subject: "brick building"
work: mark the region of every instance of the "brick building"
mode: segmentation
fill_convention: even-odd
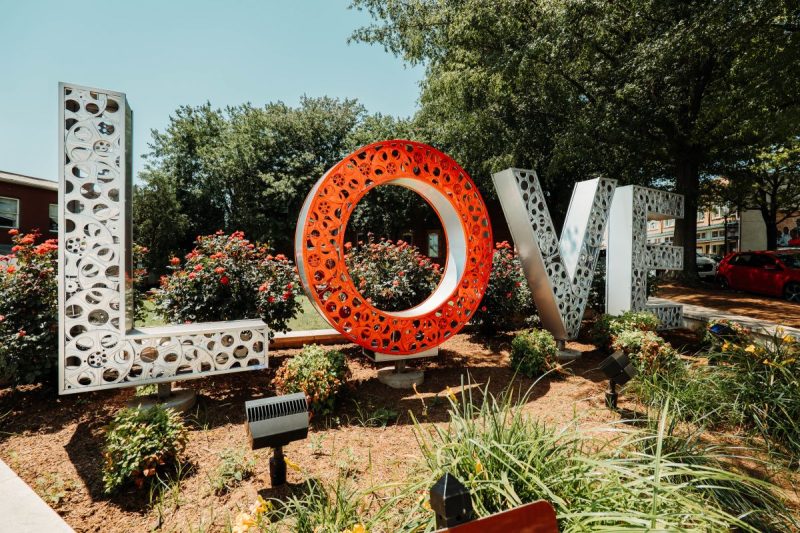
[[[9,253],[12,245],[11,237],[8,233],[8,229],[17,229],[21,232],[28,232],[35,229],[39,230],[44,238],[56,238],[58,229],[58,182],[13,173],[0,171],[0,256]]]

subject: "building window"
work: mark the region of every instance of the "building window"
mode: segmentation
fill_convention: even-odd
[[[19,200],[14,198],[0,197],[0,227],[9,228],[19,228]]]
[[[50,232],[58,232],[58,204],[49,204],[49,228]]]
[[[440,255],[440,237],[439,232],[428,232],[427,239],[427,253],[428,257],[434,258],[438,258]]]
[[[705,218],[705,212],[703,211],[698,210],[697,215],[697,221],[703,221]]]
[[[675,224],[675,219],[668,219],[664,221],[664,227],[673,227]]]
[[[723,218],[727,213],[727,209],[721,206],[715,206],[713,210],[713,218]]]

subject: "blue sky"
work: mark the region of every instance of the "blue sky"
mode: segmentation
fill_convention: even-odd
[[[250,102],[257,106],[276,99],[295,106],[301,95],[357,98],[371,112],[407,116],[415,112],[422,67],[411,68],[379,46],[345,42],[354,29],[371,22],[366,13],[348,9],[349,0],[243,1],[172,0],[123,2],[110,0],[73,2],[34,0],[0,0],[0,170],[57,180],[57,82],[62,81],[125,92],[134,111],[134,170],[141,170],[151,129],[163,129],[170,114],[181,104],[197,105],[209,101],[216,107]]]

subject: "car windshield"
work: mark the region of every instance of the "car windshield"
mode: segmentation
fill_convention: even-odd
[[[794,269],[800,269],[800,253],[795,254],[782,254],[778,255],[780,261],[784,263],[788,267]]]

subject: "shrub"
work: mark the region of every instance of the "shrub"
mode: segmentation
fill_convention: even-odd
[[[15,230],[10,230],[14,244],[11,255],[0,259],[8,266],[0,266],[0,382],[5,381],[21,384],[54,379],[57,366],[58,343],[57,264],[57,240],[51,239],[38,245],[34,243],[40,235],[36,232],[22,235]]]
[[[632,358],[640,373],[648,375],[670,370],[678,362],[679,358],[677,351],[661,337],[652,331],[630,330],[624,330],[615,336],[611,346],[615,350],[622,350]]]
[[[157,405],[147,409],[128,408],[119,412],[108,426],[104,451],[105,463],[103,477],[105,492],[112,493],[129,482],[134,482],[139,489],[148,478],[154,478],[156,474],[174,465],[179,460],[187,442],[187,430],[180,415],[169,409]]]
[[[510,359],[512,367],[517,371],[528,377],[538,377],[557,365],[557,346],[552,334],[545,330],[532,329],[519,334],[513,339]]]
[[[253,475],[256,464],[254,457],[249,457],[246,451],[242,449],[226,449],[219,454],[220,462],[215,471],[209,478],[209,482],[213,491],[217,495],[221,495],[225,493]]]
[[[297,314],[301,305],[297,298],[299,280],[293,264],[283,255],[272,256],[266,246],[254,244],[245,239],[242,232],[236,232],[228,236],[220,232],[212,235],[198,237],[195,248],[187,255],[183,264],[179,258],[173,256],[170,267],[171,275],[161,277],[161,287],[155,293],[156,311],[167,321],[180,323],[227,320],[261,317],[272,331],[285,331],[289,320]]]
[[[290,359],[279,369],[273,382],[277,392],[283,394],[302,392],[306,394],[310,409],[313,414],[320,415],[330,414],[333,410],[337,399],[345,386],[349,373],[344,354],[338,351],[332,350],[327,351],[319,345],[306,345],[299,354]]]
[[[592,339],[597,348],[606,349],[610,347],[615,336],[626,330],[654,331],[658,328],[659,322],[658,318],[653,313],[642,311],[637,312],[631,311],[627,311],[618,316],[614,316],[603,314],[596,319],[591,332]]]
[[[408,309],[420,304],[434,291],[440,281],[442,272],[440,266],[424,255],[414,246],[401,240],[395,242],[385,239],[374,242],[371,233],[366,243],[360,241],[355,248],[351,243],[344,244],[347,251],[345,258],[351,277],[361,293],[373,305],[379,309],[387,311],[398,311]]]
[[[532,323],[535,319],[535,306],[517,254],[508,242],[504,241],[496,244],[493,256],[492,269],[487,288],[479,308],[473,317],[474,321],[484,333],[512,330]]]

